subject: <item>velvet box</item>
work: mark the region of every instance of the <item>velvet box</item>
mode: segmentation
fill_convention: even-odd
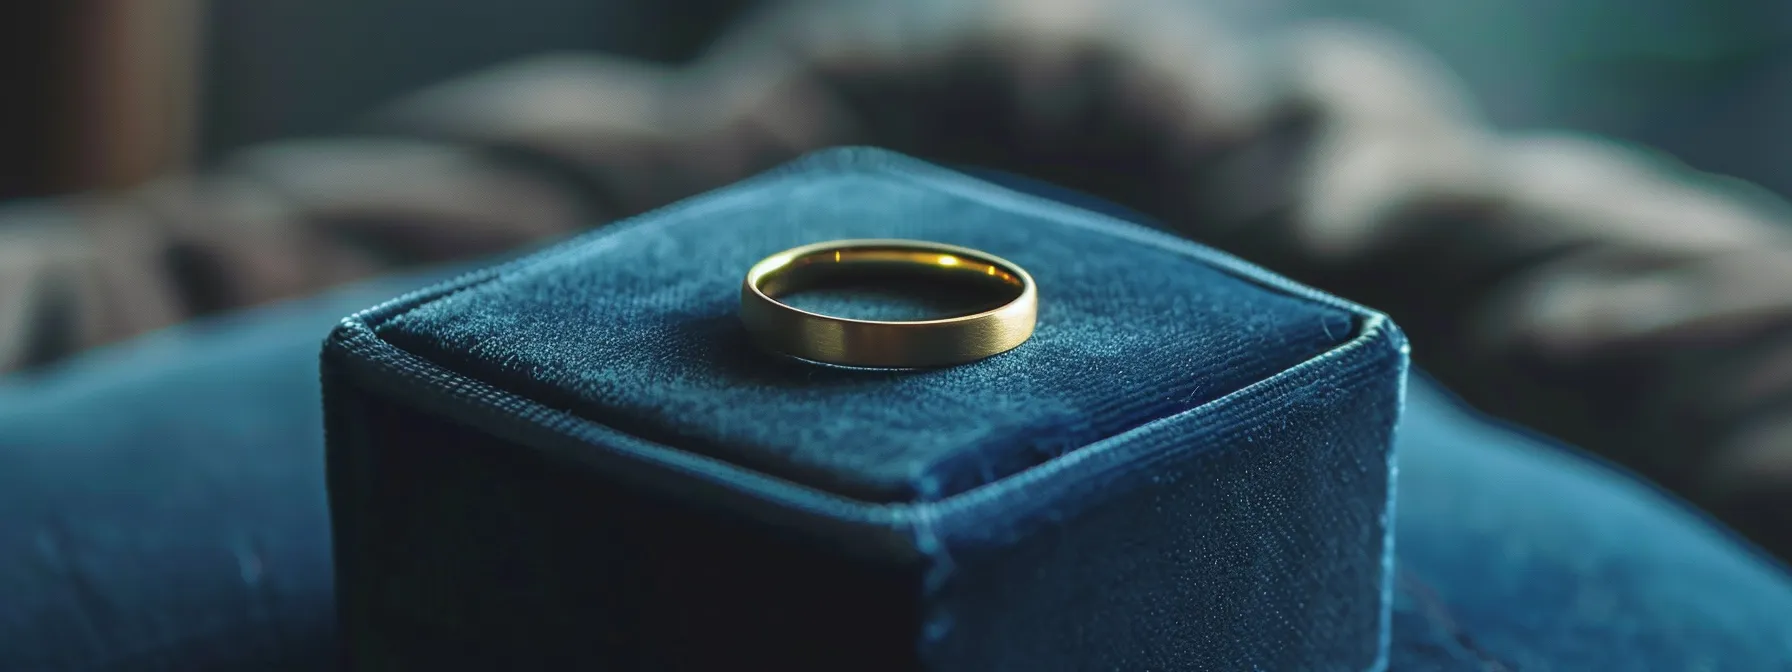
[[[1178,238],[884,151],[839,149],[396,300],[345,319],[327,342],[323,358],[329,489],[346,660],[356,669],[911,670],[1375,669],[1385,667],[1390,603],[1392,433],[1405,389],[1406,342],[1387,318]],[[737,319],[740,276],[757,260],[794,245],[839,238],[914,238],[984,249],[1028,268],[1040,289],[1037,333],[1016,350],[968,365],[930,370],[857,370],[804,363],[755,350]],[[863,298],[846,293],[813,299],[846,311]]]

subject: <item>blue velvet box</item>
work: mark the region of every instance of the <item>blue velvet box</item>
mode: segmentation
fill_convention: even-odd
[[[360,669],[825,669],[829,670],[1374,669],[1385,666],[1390,611],[1392,431],[1400,409],[1407,361],[1404,338],[1385,317],[1177,238],[882,151],[828,151],[774,172],[384,304],[342,322],[323,356],[330,498],[346,656]],[[933,370],[871,371],[817,366],[756,351],[736,318],[740,276],[762,256],[820,239],[919,238],[987,250],[1027,267],[1040,287],[1037,334],[1016,350],[970,365]],[[855,297],[819,297],[849,311]]]

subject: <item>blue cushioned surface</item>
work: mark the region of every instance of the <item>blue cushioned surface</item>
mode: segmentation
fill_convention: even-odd
[[[1339,308],[1256,284],[1175,250],[1134,240],[1091,225],[1087,214],[942,171],[890,169],[904,161],[840,159],[838,167],[805,161],[800,179],[767,178],[651,217],[652,226],[628,227],[502,277],[424,304],[380,327],[379,336],[409,352],[473,378],[653,441],[706,454],[837,493],[879,501],[934,500],[1009,475],[1073,449],[1214,400],[1328,351],[1356,334],[1352,315]],[[737,317],[739,279],[755,261],[789,247],[828,239],[893,237],[932,240],[981,249],[1010,259],[1033,273],[1042,296],[1039,325],[1033,338],[1014,351],[966,366],[896,373],[824,368],[764,354],[749,344]]]
[[[1792,670],[1792,583],[1783,565],[1765,557],[1701,515],[1646,484],[1577,452],[1479,418],[1429,381],[1413,385],[1401,431],[1397,547],[1400,563],[1393,670]]]
[[[322,439],[316,351],[324,335],[339,316],[414,286],[420,281],[399,277],[313,299],[178,328],[86,356],[40,376],[0,378],[0,670],[234,670],[321,669],[333,659],[332,568],[324,489]]]
[[[167,669],[183,670],[328,669],[334,616],[316,367],[316,346],[340,316],[440,278],[386,280],[307,301],[188,326],[91,355],[38,378],[0,379],[0,621],[0,670]],[[1792,668],[1792,584],[1781,565],[1762,559],[1680,504],[1575,452],[1490,424],[1454,405],[1446,394],[1421,377],[1413,382],[1399,435],[1398,584],[1390,670],[1759,670]]]
[[[0,596],[0,670],[192,669],[329,669],[334,617],[327,514],[323,496],[321,416],[315,370],[317,343],[341,315],[434,280],[390,280],[330,296],[157,335],[88,357],[34,381],[13,377],[0,386]],[[1792,584],[1781,567],[1756,556],[1679,504],[1578,454],[1479,420],[1422,377],[1411,385],[1398,448],[1401,458],[1397,553],[1401,556],[1390,670],[1760,670],[1792,668]]]

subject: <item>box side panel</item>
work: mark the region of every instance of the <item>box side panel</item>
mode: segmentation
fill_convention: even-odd
[[[346,662],[351,670],[506,669],[816,669],[910,670],[916,667],[918,571],[903,562],[880,563],[817,543],[813,534],[803,535],[561,463],[538,451],[356,388],[344,375],[326,374],[330,483]]]
[[[1406,360],[1402,338],[1387,324],[1383,333],[1338,357],[1320,360],[1232,397],[1093,447],[1076,462],[1058,465],[941,512],[930,531],[954,569],[939,576],[930,606],[928,662],[934,670],[977,670],[999,665],[1032,670],[1143,669],[1374,669],[1384,664],[1391,564],[1392,431],[1399,415]]]

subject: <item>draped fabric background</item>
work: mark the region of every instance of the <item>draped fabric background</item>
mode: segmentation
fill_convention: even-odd
[[[1792,195],[1792,169],[1776,158],[1792,153],[1792,131],[1776,121],[1792,117],[1792,4],[1769,0],[1188,0],[1225,12],[1244,24],[1323,16],[1365,19],[1407,34],[1434,52],[1472,87],[1493,123],[1512,127],[1558,127],[1609,135],[1657,147],[1708,171],[1734,175]],[[344,130],[367,109],[408,90],[513,58],[550,51],[598,50],[659,60],[682,60],[758,0],[299,0],[213,0],[207,28],[201,149],[206,157],[259,140]]]
[[[686,59],[755,0],[214,0],[206,40],[207,62],[202,151],[209,158],[253,142],[346,130],[366,111],[408,91],[515,58],[556,51],[597,50],[655,60]]]

